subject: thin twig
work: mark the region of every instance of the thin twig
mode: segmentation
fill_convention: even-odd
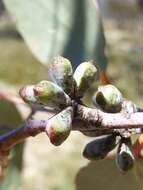
[[[0,149],[1,151],[5,151],[9,149],[14,145],[22,141],[26,138],[31,136],[35,136],[40,133],[44,131],[45,130],[46,122],[47,121],[39,120],[39,123],[37,119],[36,121],[31,119],[26,123],[24,124],[20,127],[11,131],[11,132],[5,134],[0,136]]]

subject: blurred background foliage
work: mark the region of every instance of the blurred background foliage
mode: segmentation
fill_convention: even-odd
[[[53,147],[49,142],[46,136],[42,134],[34,138],[31,138],[26,141],[26,145],[24,149],[24,165],[22,175],[22,183],[19,189],[22,190],[26,189],[29,190],[74,190],[72,189],[81,190],[93,190],[95,189],[102,190],[106,188],[111,190],[118,189],[126,190],[128,188],[132,190],[139,189],[143,189],[142,179],[143,175],[143,166],[142,162],[138,162],[133,170],[126,175],[122,175],[115,167],[115,161],[111,160],[103,161],[95,163],[90,163],[82,157],[81,153],[84,146],[90,139],[77,132],[73,132],[64,144],[59,147]],[[141,6],[141,1],[131,0],[122,1],[106,0],[99,0],[101,15],[102,13],[106,40],[106,51],[108,59],[108,67],[107,71],[111,82],[121,89],[125,97],[126,97],[132,100],[138,105],[143,106],[142,98],[143,90],[142,86],[143,78],[143,27],[143,10]],[[6,90],[16,93],[21,85],[38,82],[43,79],[48,79],[47,68],[38,61],[31,53],[25,44],[21,36],[18,32],[15,26],[15,21],[5,10],[1,1],[0,34],[0,88]],[[11,106],[0,100],[0,105],[2,109],[0,109],[0,120],[2,125],[4,121],[9,121],[13,126],[17,126],[21,123],[22,119],[16,108],[10,109]],[[97,87],[93,86],[86,96],[85,100],[90,104],[89,94],[90,96]],[[90,30],[94,29],[94,24],[90,29]],[[74,50],[76,54],[76,46]]]

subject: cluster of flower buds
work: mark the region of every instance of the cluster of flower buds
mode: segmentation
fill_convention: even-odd
[[[104,159],[110,151],[114,148],[115,148],[116,144],[116,136],[113,134],[108,134],[110,135],[105,135],[97,137],[96,138],[96,139],[88,143],[85,147],[83,152],[83,156],[90,160],[97,160]]]
[[[89,159],[90,160],[97,160],[102,159],[108,156],[113,149],[117,150],[116,153],[116,163],[118,167],[121,171],[126,171],[132,168],[134,164],[134,157],[132,151],[131,145],[131,141],[129,131],[123,130],[119,130],[119,134],[115,133],[98,137],[93,141],[87,144],[83,152],[83,156]],[[110,113],[115,113],[122,112],[127,113],[136,112],[136,107],[133,103],[129,102],[126,102],[123,98],[121,92],[114,86],[110,84],[102,86],[99,86],[97,92],[94,94],[93,99],[93,103],[100,109],[105,112]]]
[[[83,154],[84,157],[92,161],[100,160],[105,158],[111,155],[114,148],[115,151],[116,149],[116,163],[118,167],[121,171],[126,171],[130,170],[133,166],[134,164],[134,160],[135,160],[133,155],[131,146],[131,142],[130,138],[120,138],[114,134],[108,134],[110,135],[105,135],[98,137],[94,138],[96,139],[92,141],[87,144],[84,149]]]
[[[72,66],[69,60],[60,56],[54,58],[49,67],[49,74],[51,77],[53,82],[47,81],[42,81],[35,85],[31,85],[25,86],[20,89],[20,94],[24,101],[30,104],[30,105],[37,104],[44,107],[50,107],[58,110],[58,114],[52,117],[49,121],[46,128],[46,132],[49,138],[51,143],[57,146],[61,144],[66,140],[69,135],[72,128],[72,123],[74,115],[74,106],[73,102],[82,102],[80,99],[82,98],[87,90],[95,80],[97,71],[96,67],[92,61],[81,63],[76,69],[74,73],[72,67]],[[118,145],[117,156],[117,164],[120,169],[125,171],[133,167],[134,158],[130,148],[131,144],[129,138],[124,140],[119,134],[113,132],[112,134],[101,136],[97,138],[93,141],[87,144],[82,154],[87,158],[91,160],[97,160],[105,158],[109,152],[113,150]],[[106,85],[104,86],[100,86],[97,91],[93,97],[93,103],[100,109],[105,112],[111,113],[115,113],[123,111],[123,98],[121,93],[115,86],[111,85]],[[120,136],[120,138],[116,137]]]
[[[95,66],[90,62],[85,62],[79,65],[74,73],[73,72],[72,66],[69,60],[60,56],[54,58],[49,67],[49,74],[51,77],[53,82],[49,81],[42,81],[35,85],[27,85],[20,89],[20,94],[24,101],[32,105],[39,105],[45,107],[50,107],[55,109],[59,111],[59,113],[50,119],[46,128],[46,132],[52,144],[56,145],[60,145],[68,136],[70,134],[73,117],[73,111],[72,100],[78,100],[83,97],[85,91],[89,88],[92,81],[94,81],[97,70]]]

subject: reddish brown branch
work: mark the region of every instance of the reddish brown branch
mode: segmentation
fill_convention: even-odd
[[[12,146],[22,141],[26,138],[32,136],[34,136],[44,131],[45,129],[45,128],[47,121],[39,120],[40,121],[36,120],[37,121],[30,119],[29,119],[27,123],[22,125],[20,128],[15,129],[10,132],[0,136],[0,149],[1,151],[5,151],[9,150]]]
[[[101,111],[97,109],[88,108],[84,106],[79,105],[78,108],[77,113],[77,117],[76,119],[78,122],[81,121],[87,125],[83,126],[87,129],[93,129],[97,128],[98,124],[100,127],[100,129],[108,129],[106,130],[115,129],[120,129],[139,128],[143,128],[143,112],[129,113],[106,113]],[[75,130],[79,130],[79,129],[78,125],[76,129],[75,127]]]
[[[72,130],[77,130],[83,132],[87,131],[91,131],[96,133],[96,135],[100,135],[110,133],[115,129],[120,129],[139,128],[143,128],[143,113],[141,112],[134,113],[130,114],[126,113],[117,113],[115,114],[105,113],[97,109],[88,108],[84,106],[78,105],[76,116],[73,120],[73,123]],[[0,150],[2,151],[6,151],[16,144],[28,137],[37,135],[38,134],[45,131],[46,124],[47,126],[48,124],[48,119],[46,120],[29,119],[26,123],[19,128],[1,136],[0,137]]]

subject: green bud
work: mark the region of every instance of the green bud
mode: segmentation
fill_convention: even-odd
[[[23,100],[28,103],[36,103],[37,101],[37,100],[34,94],[34,85],[29,85],[22,87],[19,91],[19,93]]]
[[[110,85],[101,86],[99,87],[97,92],[96,93],[93,97],[93,103],[98,105],[103,111],[111,113],[116,113],[121,111],[122,107],[123,98],[121,93],[115,86],[108,84]]]
[[[57,56],[57,58],[56,56],[49,67],[49,74],[54,82],[58,85],[69,95],[73,95],[74,92],[73,73],[71,62],[67,59],[61,56]]]
[[[73,76],[75,80],[76,84],[76,97],[81,98],[83,97],[86,90],[90,87],[93,82],[94,82],[97,70],[93,63],[91,62],[84,62],[80,64],[76,69],[74,73],[74,76]]]
[[[84,147],[83,155],[84,157],[90,160],[95,160],[104,159],[108,153],[109,152],[116,146],[116,136],[112,134],[108,134],[110,135],[106,135],[98,137],[93,141],[92,141],[86,145],[85,149]]]
[[[72,107],[69,107],[67,108],[49,120],[48,124],[46,128],[46,132],[50,140],[50,142],[56,146],[61,145],[61,143],[62,143],[66,140],[70,133],[71,129],[73,115],[73,111]]]
[[[116,163],[118,167],[121,171],[127,171],[129,170],[133,167],[134,163],[134,159],[135,161],[133,154],[131,150],[131,144],[130,144],[126,142],[122,142],[122,139],[119,145],[116,157]]]
[[[62,109],[70,105],[71,105],[71,100],[67,94],[65,93],[64,92],[60,87],[53,83],[49,81],[41,81],[41,82],[34,86],[34,93],[35,97],[39,103],[45,105],[49,107],[53,107],[55,108]]]
[[[30,104],[39,104],[50,107],[60,110],[70,105],[71,105],[71,100],[67,94],[65,93],[64,92],[60,87],[53,83],[49,81],[42,81],[36,85],[30,85],[24,86],[24,87],[20,89],[19,93],[21,97],[22,97],[24,101]]]

